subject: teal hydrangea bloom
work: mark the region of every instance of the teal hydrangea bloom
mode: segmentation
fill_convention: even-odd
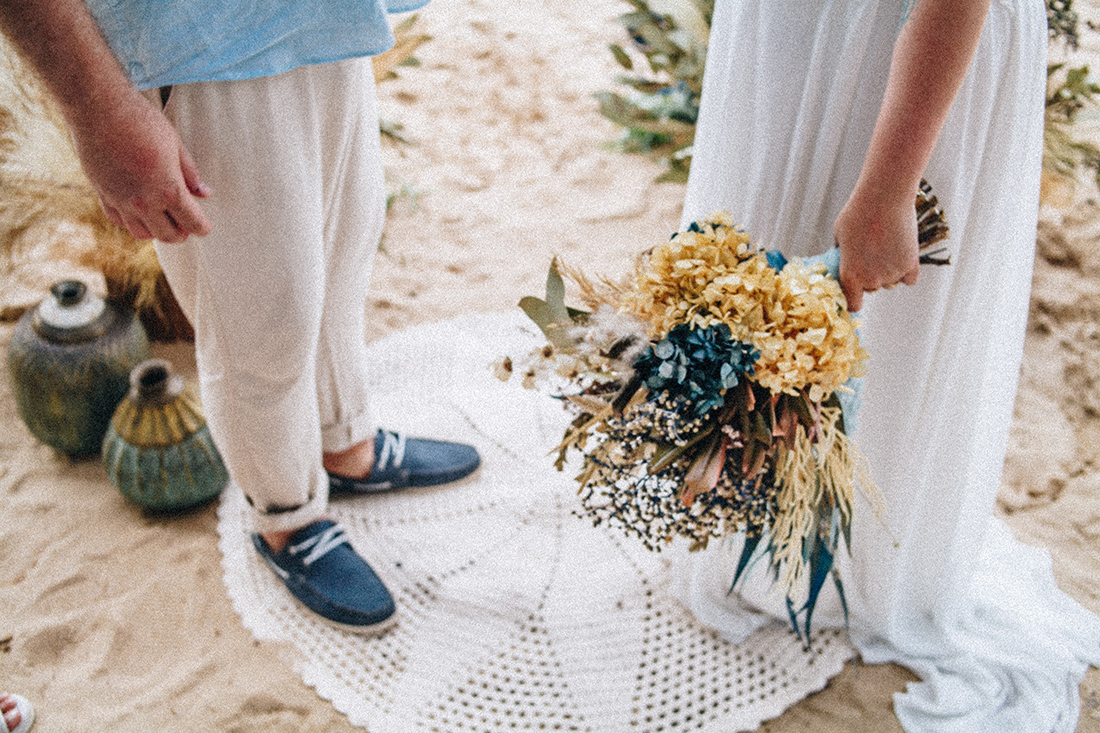
[[[752,375],[759,351],[748,344],[733,340],[728,326],[723,323],[703,329],[693,329],[686,324],[679,324],[660,341],[650,346],[635,362],[634,369],[654,396],[666,391],[670,398],[686,400],[694,406],[695,413],[700,415],[725,404],[724,392],[737,385],[741,375]]]

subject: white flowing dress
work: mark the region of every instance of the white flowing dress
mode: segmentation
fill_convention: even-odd
[[[923,678],[894,700],[896,713],[907,731],[1024,732],[1074,731],[1079,713],[1078,683],[1089,665],[1100,663],[1100,621],[1055,587],[1048,553],[1019,543],[993,515],[1022,355],[1036,228],[1045,82],[1046,18],[1041,0],[993,0],[979,47],[926,171],[950,223],[951,266],[924,267],[918,285],[867,296],[861,316],[863,341],[871,356],[855,438],[886,498],[885,514],[877,519],[864,501],[857,508],[850,558],[839,553],[853,640],[866,663],[902,663]],[[819,253],[833,245],[832,225],[858,176],[885,88],[893,46],[900,28],[904,0],[717,0],[683,224],[725,208],[758,242],[796,256]],[[738,594],[726,595],[740,548],[726,544],[675,557],[672,592],[702,621],[735,640],[786,614],[760,562]],[[845,624],[836,593],[828,584],[815,614],[815,627]]]

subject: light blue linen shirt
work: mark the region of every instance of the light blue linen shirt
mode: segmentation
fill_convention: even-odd
[[[133,84],[140,90],[198,81],[238,80],[278,74],[302,66],[382,53],[395,42],[386,17],[386,12],[405,12],[425,6],[429,0],[86,0],[87,7],[117,59]]]

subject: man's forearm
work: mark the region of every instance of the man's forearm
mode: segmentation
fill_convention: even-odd
[[[212,228],[197,202],[211,193],[202,181],[196,165],[166,116],[130,84],[82,0],[0,0],[0,28],[34,67],[59,102],[82,167],[97,194],[108,218],[138,238],[156,238],[163,242],[180,242],[192,234],[204,235]]]
[[[0,28],[11,40],[42,78],[59,103],[66,118],[72,124],[89,123],[87,116],[94,114],[95,105],[113,105],[135,92],[103,38],[82,0],[0,0]]]

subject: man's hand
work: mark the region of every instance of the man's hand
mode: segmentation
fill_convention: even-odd
[[[103,116],[92,119],[70,119],[70,129],[81,165],[92,184],[109,219],[113,222],[128,229],[133,236],[143,239],[153,238],[170,243],[181,242],[190,235],[206,235],[212,228],[196,200],[209,195],[209,190],[200,178],[196,166],[173,128],[164,115],[139,93],[133,92],[123,105],[114,107]]]
[[[164,114],[129,83],[82,0],[0,0],[0,27],[40,75],[60,105],[84,171],[98,195],[108,217],[140,239],[154,237],[165,242],[181,242],[190,234],[203,235],[212,229],[196,200],[209,195],[191,158]]]

